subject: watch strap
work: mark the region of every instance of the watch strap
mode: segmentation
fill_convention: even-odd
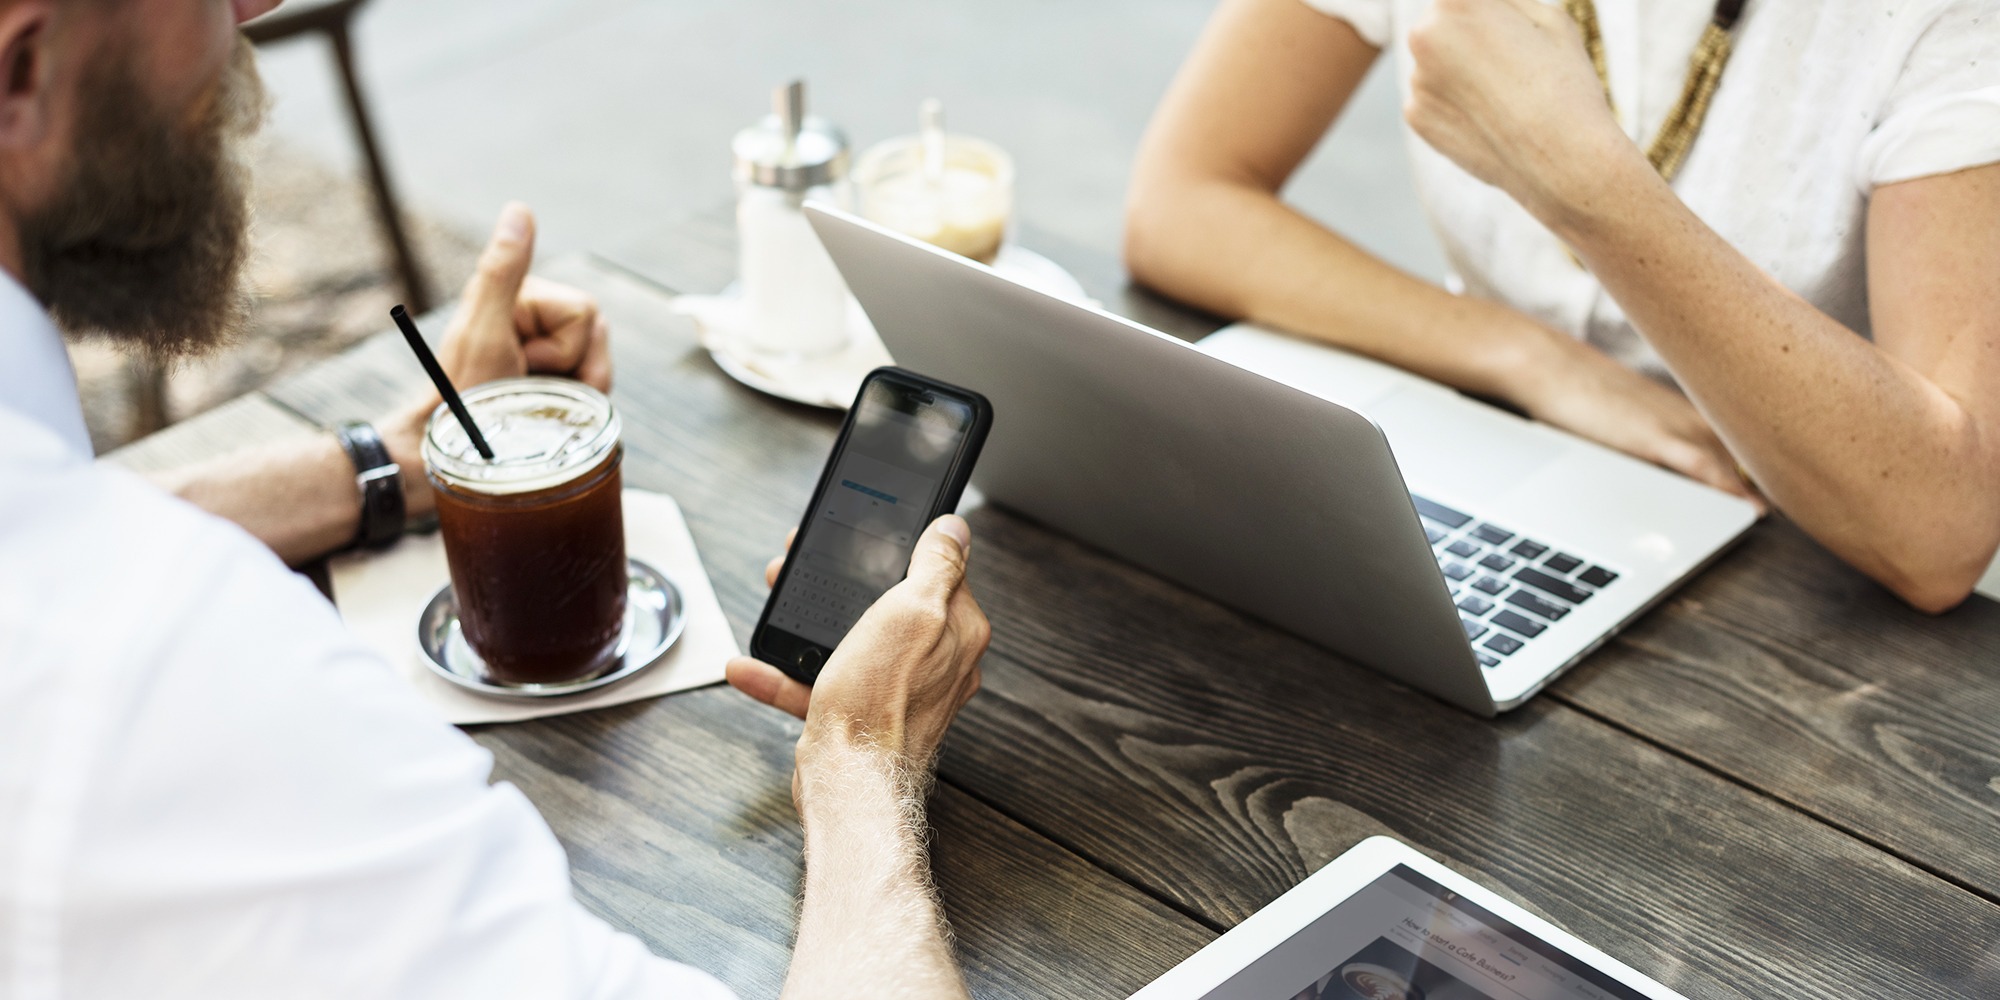
[[[406,513],[399,466],[394,462],[379,434],[371,425],[356,420],[340,423],[335,429],[336,438],[354,466],[361,505],[359,524],[353,546],[379,549],[395,542],[404,532]]]

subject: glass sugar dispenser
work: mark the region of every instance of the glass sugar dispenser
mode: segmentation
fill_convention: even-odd
[[[806,114],[805,82],[796,80],[774,91],[774,112],[736,135],[732,144],[738,200],[739,274],[745,321],[743,336],[750,348],[771,355],[802,358],[831,354],[847,345],[848,296],[843,280],[804,216],[802,207],[808,199],[851,210],[854,202],[849,174],[850,148],[844,132],[824,118]]]

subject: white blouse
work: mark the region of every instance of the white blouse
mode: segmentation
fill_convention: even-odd
[[[1871,335],[1864,264],[1865,210],[1875,186],[2000,161],[2000,0],[1749,0],[1734,33],[1734,50],[1707,117],[1673,186],[1690,210],[1782,284],[1863,336]],[[1452,289],[1501,302],[1592,343],[1627,365],[1667,378],[1665,366],[1594,277],[1576,266],[1561,243],[1505,193],[1475,179],[1407,132],[1419,194],[1452,268]],[[1625,131],[1643,148],[1648,145],[1683,88],[1690,55],[1713,10],[1709,0],[1596,0],[1614,103]],[[1348,22],[1370,43],[1393,52],[1405,97],[1412,66],[1405,40],[1431,0],[1303,0]]]

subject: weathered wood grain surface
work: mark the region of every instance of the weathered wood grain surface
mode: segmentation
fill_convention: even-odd
[[[1735,762],[1794,754],[1787,731],[1764,720],[1700,719],[1710,709],[1684,691],[1727,672],[1704,650],[1783,648],[1885,658],[1873,694],[1895,685],[1907,732],[1972,710],[1945,692],[1923,701],[1898,658],[1913,650],[1979,649],[1992,630],[1977,607],[1939,627],[1876,604],[1782,525],[1767,526],[1716,571],[1549,697],[1493,723],[1472,718],[997,509],[975,512],[974,584],[997,627],[986,692],[971,704],[945,756],[942,812],[999,813],[1212,927],[1229,926],[1365,835],[1387,830],[1524,899],[1585,937],[1692,996],[2000,996],[2000,906],[1906,861],[1912,851],[1853,836],[1860,822],[1838,794],[1790,794],[1780,782],[1865,783],[1839,765],[1820,776]],[[764,598],[759,569],[798,514],[837,425],[834,416],[763,398],[720,375],[655,289],[609,268],[568,261],[545,272],[592,289],[613,318],[631,481],[679,498],[739,637],[745,635]],[[667,729],[621,719],[685,710],[775,756],[771,774],[783,775],[784,733],[710,720],[695,700],[669,699],[646,708],[487,732],[515,777],[545,740],[621,748],[589,768],[655,755]],[[420,378],[410,360],[376,342],[273,390],[275,397],[317,420],[365,412],[394,401]],[[1619,697],[1662,645],[1682,680],[1621,707]],[[1864,613],[1846,632],[1884,632],[1852,651],[1798,623]],[[1032,877],[994,905],[993,923],[1046,894]],[[1990,838],[1941,822],[1940,847],[1974,855]],[[983,850],[941,821],[940,855],[974,859]],[[589,844],[620,836],[613,820],[585,812]],[[1713,745],[1725,733],[1740,749],[1678,745],[1683,726]],[[539,797],[564,829],[580,803]],[[1086,950],[1097,932],[1086,926],[1057,935]],[[1909,794],[1913,829],[1935,805]],[[1788,592],[1732,573],[1798,581]],[[1035,951],[995,960],[1016,969]],[[1129,910],[1162,919],[1142,897]],[[975,928],[989,917],[953,911]],[[555,787],[533,775],[530,795]],[[1761,587],[1766,604],[1735,593]],[[1752,699],[1715,699],[1731,711]]]
[[[1993,900],[2000,901],[2000,604],[1977,596],[1947,616],[1920,616],[1831,555],[1780,516],[1757,526],[1736,550],[1552,688],[1547,695],[1728,776]],[[1220,319],[1182,311],[1128,284],[1111,255],[1030,233],[1050,256],[1079,274],[1089,290],[1114,310],[1192,340],[1214,329]],[[635,267],[676,288],[684,281],[709,282],[732,260],[734,237],[722,219],[711,219],[629,252]]]
[[[252,393],[218,406],[195,419],[180,422],[102,456],[106,460],[139,472],[149,472],[193,463],[230,450],[271,444],[318,431],[316,425],[260,393]]]

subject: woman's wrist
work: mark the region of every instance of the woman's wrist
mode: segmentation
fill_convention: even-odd
[[[1531,413],[1560,379],[1560,372],[1573,361],[1568,355],[1577,345],[1573,339],[1511,308],[1495,303],[1484,303],[1491,307],[1491,315],[1481,320],[1493,333],[1482,340],[1485,348],[1479,355],[1484,373],[1479,385],[1465,385],[1460,387],[1475,394],[1496,398]]]
[[[1572,248],[1580,248],[1596,234],[1626,218],[1636,200],[1659,188],[1670,189],[1641,150],[1620,132],[1596,142],[1585,143],[1545,173],[1534,194],[1516,198],[1537,220]]]

